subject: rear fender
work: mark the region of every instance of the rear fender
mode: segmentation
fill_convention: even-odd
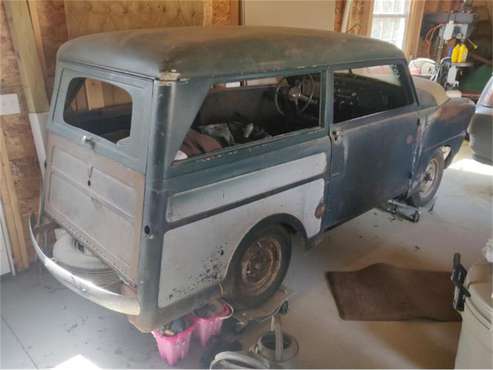
[[[451,148],[445,159],[445,167],[448,167],[459,150],[465,137],[467,127],[474,112],[474,104],[471,100],[463,98],[454,98],[448,100],[425,118],[422,139],[421,151],[418,157],[410,188],[409,194],[411,194],[418,188],[423,173],[436,150],[445,147]]]

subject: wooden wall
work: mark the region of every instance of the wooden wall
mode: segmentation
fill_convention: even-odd
[[[29,0],[29,7],[38,49],[38,53],[40,57],[44,73],[46,89],[49,97],[51,96],[55,71],[55,63],[57,50],[68,38],[67,29],[65,19],[65,9],[63,0]]]
[[[201,25],[220,25],[239,24],[239,0],[159,0],[141,1],[115,0],[111,1],[92,0],[82,1],[72,0],[68,1],[58,0],[29,0],[31,15],[42,62],[47,91],[50,97],[51,95],[55,69],[56,53],[61,44],[70,39],[82,35],[100,32],[127,29],[178,26]]]
[[[65,5],[66,23],[69,38],[74,38],[82,35],[108,31],[171,26],[203,25],[204,20],[204,7],[202,1],[111,1],[87,0],[89,1],[67,1]]]
[[[28,266],[34,254],[29,241],[27,224],[28,216],[37,209],[41,178],[28,117],[27,107],[23,92],[17,57],[13,47],[3,2],[0,9],[0,94],[17,94],[21,110],[20,114],[13,114],[0,116],[0,195],[6,211],[6,221],[15,265],[17,269],[22,269]]]
[[[371,33],[371,15],[373,11],[373,0],[352,0],[352,6],[349,18],[348,28],[347,32],[358,35],[367,36]],[[335,21],[334,30],[340,32],[342,27],[342,22],[344,10],[347,2],[346,0],[336,0],[335,15]]]

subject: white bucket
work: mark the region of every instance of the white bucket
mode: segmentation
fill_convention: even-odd
[[[492,292],[493,264],[489,263],[474,265],[469,269],[465,285],[471,296],[466,299],[463,312],[461,312],[462,320],[462,324],[455,364],[455,368],[459,369],[468,368],[493,368],[493,315]]]

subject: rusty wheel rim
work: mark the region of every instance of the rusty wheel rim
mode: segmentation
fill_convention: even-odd
[[[243,255],[240,262],[241,272],[239,286],[241,295],[252,296],[256,296],[260,295],[266,291],[276,279],[281,268],[281,244],[277,239],[271,238],[262,238],[252,243],[247,249]]]
[[[426,168],[423,177],[420,188],[420,195],[424,198],[428,197],[432,192],[434,188],[435,183],[438,177],[438,169],[439,167],[437,159],[432,159]]]

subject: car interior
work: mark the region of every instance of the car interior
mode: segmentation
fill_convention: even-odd
[[[336,123],[404,106],[409,104],[409,97],[404,87],[400,84],[400,80],[389,82],[382,79],[365,76],[355,73],[351,69],[334,73],[334,122]]]
[[[208,140],[212,138],[219,144],[219,148],[224,148],[256,141],[318,126],[320,125],[320,73],[303,75],[252,80],[244,80],[231,83],[217,84],[210,89],[195,119],[180,151],[177,156],[176,160],[182,159],[216,150],[218,146],[200,145],[201,140]],[[194,140],[203,150],[190,150],[190,145]],[[202,138],[202,134],[209,138]]]

